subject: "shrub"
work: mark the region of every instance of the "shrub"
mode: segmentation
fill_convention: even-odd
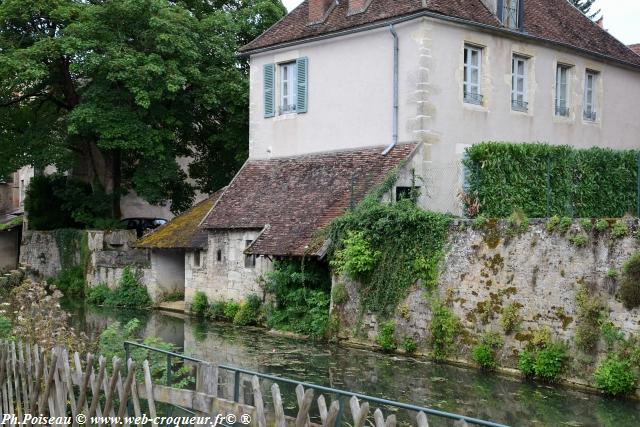
[[[617,270],[613,268],[609,268],[607,272],[607,277],[611,279],[617,279],[619,274]]]
[[[450,354],[457,337],[460,331],[460,322],[455,316],[452,310],[447,307],[437,299],[433,299],[431,302],[432,317],[430,326],[432,355],[436,360],[441,361],[445,360]]]
[[[624,220],[620,220],[616,221],[612,228],[611,232],[611,236],[614,238],[623,238],[627,236],[630,232],[629,228],[627,224]]]
[[[96,286],[87,288],[86,302],[90,304],[99,306],[104,305],[109,296],[111,292],[106,283],[101,283]]]
[[[567,232],[571,226],[573,222],[572,218],[568,217],[562,217],[559,222],[558,227],[559,232],[563,234]]]
[[[587,289],[583,287],[576,293],[577,313],[577,324],[575,332],[575,343],[578,348],[586,352],[592,351],[596,349],[600,336],[600,319],[602,311],[604,308],[602,301],[598,298],[589,296]]]
[[[349,277],[356,280],[373,271],[381,256],[381,252],[373,249],[371,243],[366,237],[364,231],[348,231],[343,243],[344,247],[336,252],[331,264],[338,272],[346,274]]]
[[[336,305],[341,305],[345,303],[349,299],[348,293],[344,284],[342,283],[337,283],[333,288],[331,294],[333,303]]]
[[[555,215],[548,219],[548,220],[545,226],[546,230],[549,232],[553,232],[558,226],[560,222],[560,217],[557,215]]]
[[[629,362],[615,357],[608,356],[596,369],[594,376],[595,383],[598,388],[611,395],[616,396],[629,394],[635,390],[637,377]]]
[[[530,221],[526,214],[521,208],[517,208],[517,209],[513,211],[507,219],[507,222],[509,226],[509,232],[513,234],[521,234],[527,231],[530,223]]]
[[[473,359],[482,369],[489,370],[494,370],[497,364],[496,357],[497,351],[502,347],[504,343],[501,337],[496,333],[489,332],[482,335],[478,343],[472,348],[472,355]]]
[[[112,290],[108,295],[105,301],[105,306],[132,308],[146,308],[151,307],[152,303],[146,288],[141,282],[141,272],[128,266],[124,268],[122,276],[117,287]]]
[[[275,301],[267,309],[267,325],[271,328],[308,335],[317,339],[325,336],[329,323],[329,314],[331,279],[329,272],[325,265],[308,261],[302,262],[294,260],[282,260],[274,263],[274,270],[266,274],[262,279],[264,288],[275,297]]]
[[[560,343],[552,343],[547,346],[536,354],[535,369],[535,376],[547,381],[555,381],[559,379],[564,367],[566,357],[566,349],[564,345]]]
[[[161,301],[168,302],[184,301],[185,297],[184,291],[174,291],[165,294],[161,296]]]
[[[201,291],[196,291],[194,294],[190,309],[192,313],[198,316],[204,316],[206,313],[209,307],[208,299],[205,293]]]
[[[395,331],[395,323],[391,320],[380,325],[378,333],[376,340],[377,344],[385,351],[394,351],[397,347],[397,343],[394,337]]]
[[[490,220],[486,217],[482,215],[478,215],[474,220],[473,223],[473,227],[476,228],[481,228],[485,226],[489,221]]]
[[[0,315],[0,338],[1,340],[10,339],[12,338],[12,330],[13,328],[11,320],[3,315]]]
[[[623,266],[621,280],[620,282],[619,295],[626,307],[630,309],[640,306],[640,251],[635,253],[627,260]]]
[[[237,302],[233,301],[229,301],[224,304],[223,314],[226,319],[232,321],[235,317],[240,309],[240,304]]]
[[[588,242],[588,237],[585,233],[581,232],[569,238],[570,243],[578,247],[584,247]]]
[[[415,352],[417,348],[417,344],[413,338],[406,336],[402,341],[402,347],[406,354],[411,354]]]
[[[606,231],[609,227],[609,223],[606,219],[602,218],[596,221],[595,228],[598,232],[602,232]]]
[[[500,323],[506,334],[508,334],[515,331],[519,326],[522,320],[520,315],[520,311],[521,305],[517,303],[512,303],[502,308],[501,312]]]
[[[260,319],[260,311],[262,304],[262,302],[258,296],[254,294],[249,295],[245,301],[241,303],[239,308],[233,319],[233,323],[240,326],[249,325],[254,325],[259,323]]]
[[[83,298],[85,295],[85,291],[86,283],[84,273],[84,268],[80,266],[73,266],[62,270],[52,281],[56,286],[66,297],[75,298]]]
[[[225,319],[224,311],[226,303],[223,301],[216,301],[211,304],[208,311],[207,312],[207,316],[213,319]]]
[[[581,218],[579,222],[582,229],[586,232],[590,232],[593,228],[593,223],[591,219],[587,218]]]
[[[527,350],[523,350],[519,355],[518,364],[518,369],[522,372],[524,376],[529,377],[535,377],[535,372],[536,354],[532,351]]]

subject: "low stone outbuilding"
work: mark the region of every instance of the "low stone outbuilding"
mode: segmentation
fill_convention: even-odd
[[[208,249],[199,269],[193,268],[185,287],[185,300],[187,308],[196,290],[204,292],[210,301],[233,300],[239,301],[251,294],[264,295],[259,278],[265,273],[271,271],[274,259],[300,257],[321,258],[327,246],[319,234],[333,220],[364,199],[368,193],[382,183],[391,172],[397,170],[399,178],[386,197],[395,197],[396,193],[413,184],[412,176],[421,174],[422,145],[418,144],[400,144],[384,155],[385,146],[281,158],[248,160],[217,201],[200,226],[208,232]]]
[[[207,232],[198,227],[223,191],[219,191],[212,196],[196,205],[190,209],[136,242],[135,247],[150,250],[151,276],[147,284],[150,295],[155,302],[160,301],[166,295],[185,291],[185,283],[192,281],[193,271],[204,269],[207,255]]]

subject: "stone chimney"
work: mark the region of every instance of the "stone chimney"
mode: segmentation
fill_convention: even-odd
[[[326,16],[331,8],[334,6],[334,0],[309,0],[308,11],[308,18],[309,24],[313,24],[322,23],[326,18]]]
[[[349,2],[348,15],[352,15],[364,12],[370,4],[371,0],[348,0]]]

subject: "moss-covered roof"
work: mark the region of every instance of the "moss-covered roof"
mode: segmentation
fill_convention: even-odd
[[[190,209],[154,231],[138,240],[134,245],[139,248],[160,249],[202,249],[207,247],[207,231],[198,227],[200,223],[210,211],[214,204],[222,193],[221,189],[209,198],[199,203]]]
[[[23,216],[22,215],[18,216],[4,216],[0,217],[0,231],[7,231],[22,225],[23,221]]]

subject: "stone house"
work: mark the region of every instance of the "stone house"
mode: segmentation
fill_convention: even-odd
[[[433,0],[307,0],[240,51],[250,60],[250,158],[227,188],[200,226],[209,232],[206,265],[186,283],[187,306],[193,288],[205,291],[212,300],[239,298],[262,291],[257,281],[277,257],[322,257],[323,242],[317,240],[317,232],[382,181],[388,172],[400,167],[400,179],[385,197],[394,198],[416,186],[420,187],[420,207],[460,215],[464,173],[460,165],[466,146],[490,140],[521,142],[539,141],[583,147],[597,146],[624,149],[636,147],[640,130],[636,109],[640,93],[640,57],[564,0],[477,0],[455,1]]]

